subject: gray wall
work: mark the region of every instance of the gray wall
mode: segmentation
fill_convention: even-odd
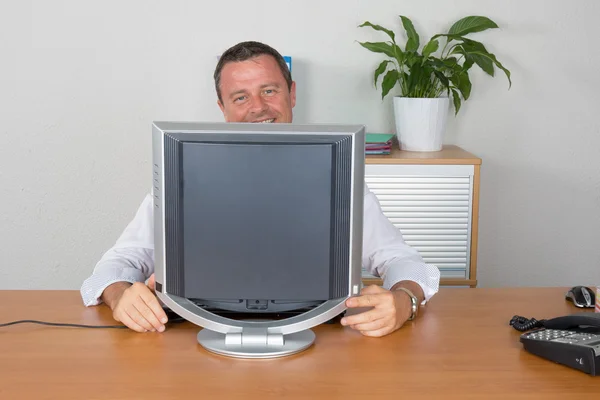
[[[479,275],[481,286],[600,284],[600,160],[600,124],[597,119],[600,55],[592,38],[600,37],[596,16],[600,14],[600,3],[593,0],[571,2],[538,0],[501,2],[476,0],[386,1],[239,1],[217,2],[179,1],[126,1],[83,2],[7,1],[0,3],[0,199],[0,250],[0,289],[78,288],[103,252],[113,243],[132,216],[150,185],[150,125],[153,120],[222,120],[216,101],[211,78],[217,55],[235,42],[252,39],[265,41],[293,58],[293,73],[298,86],[297,122],[364,123],[369,131],[393,131],[391,96],[381,102],[380,93],[371,86],[371,75],[381,58],[362,49],[355,40],[378,41],[384,36],[356,26],[366,19],[400,31],[398,13],[411,17],[422,37],[427,39],[464,15],[486,15],[496,21],[502,29],[472,35],[485,43],[513,73],[513,88],[508,92],[505,77],[490,78],[479,72],[472,73],[473,93],[457,118],[450,118],[446,142],[457,144],[482,157],[479,253]]]

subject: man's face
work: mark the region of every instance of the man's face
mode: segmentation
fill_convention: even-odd
[[[295,105],[296,96],[295,89],[295,82],[292,83],[290,90],[276,60],[271,55],[261,55],[242,62],[231,62],[226,64],[221,71],[220,86],[222,101],[217,102],[227,122],[261,122],[292,123],[292,109]]]

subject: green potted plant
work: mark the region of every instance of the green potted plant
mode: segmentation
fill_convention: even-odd
[[[504,72],[511,87],[510,71],[503,66],[494,54],[490,53],[482,43],[469,39],[466,35],[499,27],[491,19],[481,16],[469,16],[461,19],[453,24],[447,33],[434,35],[421,49],[419,36],[409,18],[401,15],[400,18],[408,40],[402,48],[396,41],[396,36],[393,31],[367,21],[358,27],[367,27],[386,33],[390,40],[383,42],[358,42],[361,46],[373,52],[385,55],[386,59],[379,64],[374,73],[375,88],[381,76],[382,101],[397,84],[401,92],[393,100],[396,131],[401,149],[413,151],[439,151],[442,147],[443,137],[451,97],[454,107],[455,115],[459,112],[462,102],[469,99],[472,87],[469,75],[470,68],[475,64],[489,75],[495,76],[495,66]]]

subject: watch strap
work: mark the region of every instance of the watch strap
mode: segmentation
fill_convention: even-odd
[[[408,320],[413,320],[416,318],[418,309],[418,300],[416,296],[408,289],[403,287],[400,287],[395,290],[399,290],[403,291],[408,294],[411,300],[411,314]]]

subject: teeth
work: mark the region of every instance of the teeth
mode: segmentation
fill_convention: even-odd
[[[259,122],[260,123],[273,123],[275,119],[273,119],[275,118]]]

